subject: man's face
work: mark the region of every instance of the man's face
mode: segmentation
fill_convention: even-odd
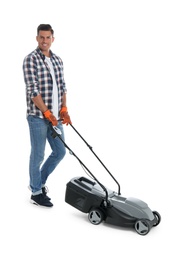
[[[38,41],[38,46],[41,50],[44,54],[44,52],[48,52],[50,48],[52,43],[54,40],[54,38],[50,31],[39,31],[39,33],[36,37],[37,43]]]

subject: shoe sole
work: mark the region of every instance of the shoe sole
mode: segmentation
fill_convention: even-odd
[[[46,208],[51,207],[54,205],[43,205],[39,204],[33,200],[31,199],[30,198],[30,203],[35,205],[37,206],[44,207],[48,207]]]

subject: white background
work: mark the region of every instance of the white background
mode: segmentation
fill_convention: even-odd
[[[4,260],[15,259],[92,259],[154,259],[181,259],[182,255],[181,245],[182,227],[182,184],[181,180],[183,151],[182,96],[183,40],[183,10],[181,1],[158,0],[150,1],[90,0],[15,1],[1,2],[1,43],[1,103],[1,186],[0,190],[1,198],[0,232],[1,242],[0,258]],[[163,216],[160,225],[152,229],[147,236],[140,236],[134,231],[107,225],[103,223],[98,226],[90,224],[85,214],[65,203],[64,199],[67,182],[73,177],[83,175],[87,177],[77,160],[68,153],[65,158],[50,177],[47,183],[54,206],[50,209],[40,208],[29,203],[30,193],[28,189],[28,166],[30,149],[28,128],[25,113],[26,109],[25,92],[22,69],[23,58],[37,47],[36,30],[39,23],[50,23],[55,31],[55,40],[51,49],[63,59],[68,93],[67,98],[69,111],[73,124],[120,183],[122,196],[139,198],[146,202],[152,210],[156,210]],[[116,190],[117,187],[86,146],[70,126],[64,126],[67,144],[83,161],[86,165],[107,187]],[[45,156],[50,153],[48,146]]]

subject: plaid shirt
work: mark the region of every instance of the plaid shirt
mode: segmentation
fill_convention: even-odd
[[[27,114],[28,115],[34,115],[44,119],[42,112],[37,108],[31,98],[38,96],[37,95],[41,94],[43,101],[48,108],[52,113],[52,99],[53,83],[52,78],[48,64],[46,62],[45,56],[38,47],[32,52],[24,58],[23,65],[23,69],[24,79],[26,87]],[[58,88],[58,109],[59,107],[58,115],[59,117],[59,112],[61,108],[63,94],[67,92],[64,79],[63,68],[63,63],[60,57],[56,56],[52,51],[50,51],[51,57],[51,61],[53,65],[56,80]]]

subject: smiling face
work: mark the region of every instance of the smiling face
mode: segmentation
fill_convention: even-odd
[[[44,55],[49,57],[49,50],[53,41],[54,41],[54,38],[51,32],[52,31],[43,31],[41,29],[36,37],[37,43],[38,41],[38,46]]]

